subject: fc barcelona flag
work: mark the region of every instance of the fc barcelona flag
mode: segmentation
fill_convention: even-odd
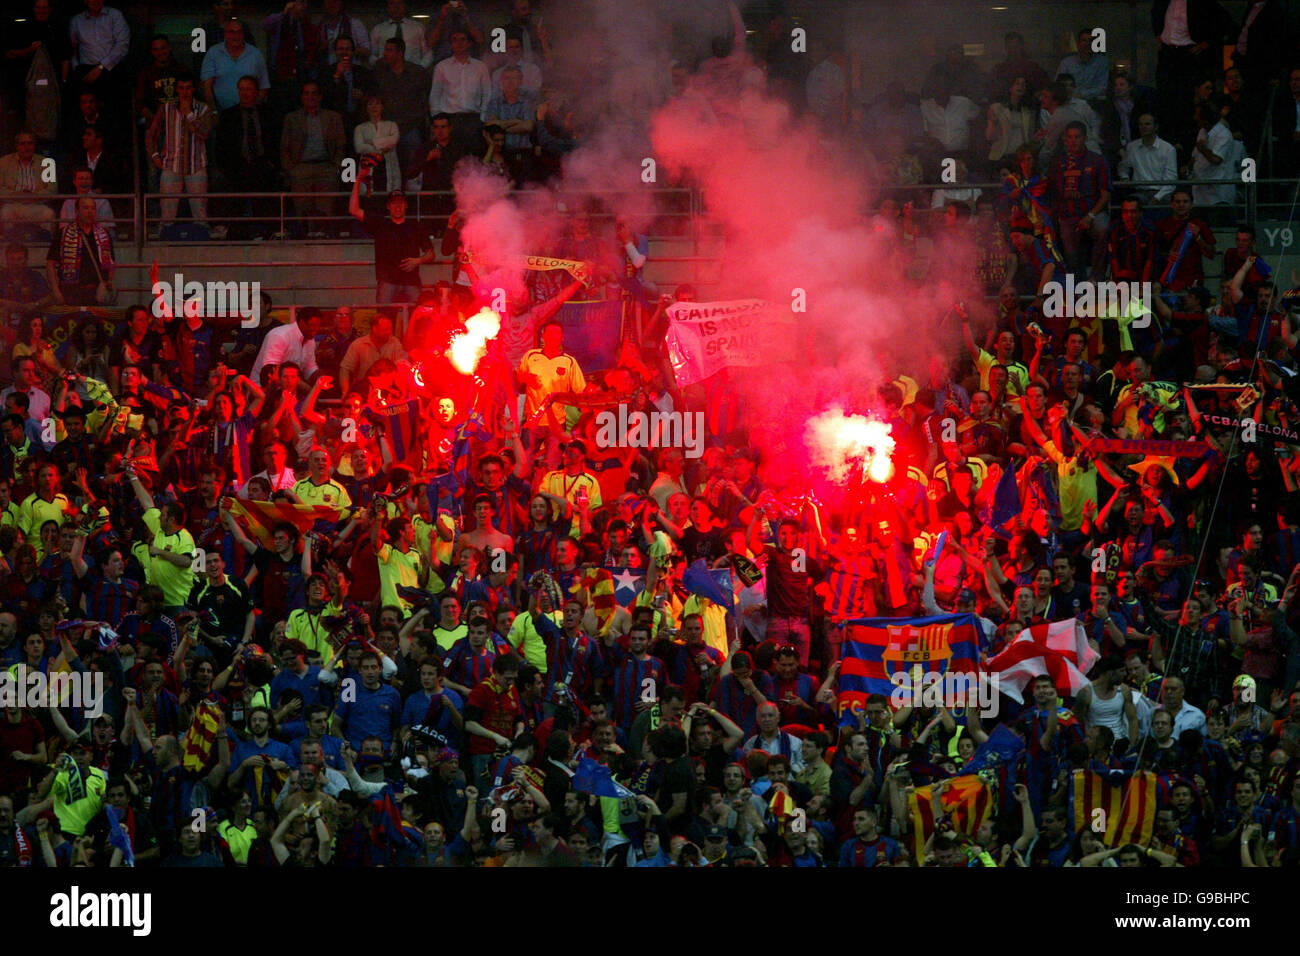
[[[231,504],[229,509],[236,519],[243,519],[250,536],[265,548],[273,548],[273,527],[280,522],[287,522],[294,525],[303,534],[314,531],[319,520],[334,524],[340,520],[344,509],[326,505],[304,505],[279,502],[264,502],[226,498]]]
[[[919,865],[924,863],[923,850],[935,829],[937,818],[948,817],[954,832],[974,837],[993,809],[993,795],[990,789],[977,775],[964,775],[950,779],[945,785],[936,784],[915,789],[909,797],[909,810],[913,823],[912,830],[916,845],[914,854]],[[940,790],[936,808],[935,788]]]
[[[925,674],[942,674],[948,672],[979,672],[978,624],[973,614],[951,614],[921,618],[865,618],[846,623],[839,686],[839,707],[841,711],[862,709],[869,694],[882,694],[889,697],[899,682],[909,678],[918,683]]]
[[[1085,770],[1074,770],[1073,778],[1074,831],[1086,827],[1094,829],[1108,847],[1118,847],[1131,843],[1145,846],[1152,839],[1158,792],[1156,774],[1149,772],[1136,773],[1122,785],[1111,785],[1100,774]],[[1099,830],[1104,825],[1104,834]]]

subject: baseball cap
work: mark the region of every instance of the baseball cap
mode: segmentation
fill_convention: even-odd
[[[1233,680],[1233,688],[1239,687],[1244,689],[1248,688],[1253,690],[1257,685],[1255,679],[1249,675],[1245,674],[1240,674]]]
[[[399,189],[395,189],[390,191],[387,198],[390,200],[394,198],[400,198],[406,201],[408,198],[404,190]]]
[[[955,603],[969,603],[973,604],[977,602],[977,597],[974,591],[969,588],[961,588],[957,594],[955,599]]]
[[[719,825],[714,824],[705,829],[705,840],[717,840],[726,839],[727,833],[725,829]]]

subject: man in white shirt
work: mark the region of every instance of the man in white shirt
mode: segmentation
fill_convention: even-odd
[[[240,498],[248,499],[248,484],[257,477],[266,480],[270,486],[272,493],[283,490],[291,490],[298,479],[292,469],[287,467],[287,446],[282,442],[277,440],[266,445],[263,452],[264,470],[250,477],[240,490]]]
[[[0,408],[9,394],[17,392],[24,392],[29,398],[28,418],[41,423],[48,417],[51,405],[50,396],[36,384],[39,380],[38,368],[34,359],[25,355],[14,361],[14,384],[0,391]]]
[[[965,153],[970,148],[970,125],[980,112],[975,103],[966,97],[950,94],[947,89],[941,86],[932,98],[923,100],[921,104],[921,111],[927,134],[937,140],[950,153]]]
[[[1195,108],[1199,131],[1193,150],[1190,179],[1201,182],[1212,181],[1215,185],[1193,186],[1193,201],[1197,207],[1219,204],[1233,204],[1236,200],[1236,185],[1241,167],[1239,156],[1243,155],[1237,142],[1216,108],[1202,103]]]
[[[405,44],[404,58],[415,65],[427,67],[431,64],[432,54],[428,44],[425,29],[420,22],[408,17],[405,0],[387,0],[386,6],[388,18],[378,24],[372,29],[370,37],[370,47],[377,59],[382,52],[386,41],[400,34]]]
[[[429,102],[431,116],[446,112],[451,118],[453,138],[468,152],[477,152],[481,117],[485,113],[492,94],[491,76],[485,64],[469,55],[470,41],[466,30],[455,30],[450,39],[453,55],[437,64],[434,70]]]
[[[1177,179],[1176,149],[1171,144],[1158,137],[1156,118],[1148,113],[1138,117],[1137,126],[1140,137],[1129,143],[1118,165],[1119,179],[1137,184],[1164,181],[1165,186],[1140,188],[1135,190],[1147,203],[1168,198],[1174,189],[1172,181]]]
[[[262,369],[267,365],[279,365],[289,361],[298,366],[304,378],[309,379],[317,372],[315,353],[315,337],[320,329],[320,310],[309,307],[299,310],[297,320],[272,329],[266,335],[250,375],[253,382],[259,382]]]
[[[1204,736],[1207,732],[1206,713],[1184,700],[1185,688],[1183,680],[1176,676],[1167,676],[1163,683],[1164,707],[1173,719],[1173,736],[1176,740],[1183,731],[1191,729],[1197,730]]]

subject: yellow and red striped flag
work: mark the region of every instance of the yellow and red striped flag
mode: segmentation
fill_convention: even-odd
[[[220,722],[220,706],[212,701],[204,700],[197,705],[192,722],[183,739],[182,746],[182,766],[186,771],[197,772],[206,769],[217,739],[217,735]]]
[[[934,785],[917,788],[909,798],[909,810],[913,822],[914,855],[919,866],[924,864],[924,848],[935,828],[936,817],[949,816],[954,831],[973,837],[992,811],[994,802],[992,791],[977,775],[953,777],[941,791],[939,809],[934,806]]]
[[[1093,829],[1107,846],[1113,848],[1133,843],[1145,846],[1150,842],[1153,833],[1158,791],[1157,777],[1151,772],[1138,773],[1121,785],[1113,785],[1094,771],[1075,770],[1073,774],[1074,798],[1074,829],[1076,833],[1083,827]]]
[[[231,513],[246,527],[250,536],[265,548],[273,548],[272,527],[281,522],[287,522],[293,525],[303,534],[311,532],[319,520],[332,525],[341,520],[345,509],[328,505],[306,505],[281,502],[266,502],[229,498]]]

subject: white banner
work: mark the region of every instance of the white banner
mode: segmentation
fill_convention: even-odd
[[[788,351],[781,349],[795,331],[792,316],[779,314],[764,300],[749,299],[728,301],[675,303],[666,310],[669,326],[666,336],[670,359],[679,387],[694,384],[727,367],[754,367],[779,361]]]

